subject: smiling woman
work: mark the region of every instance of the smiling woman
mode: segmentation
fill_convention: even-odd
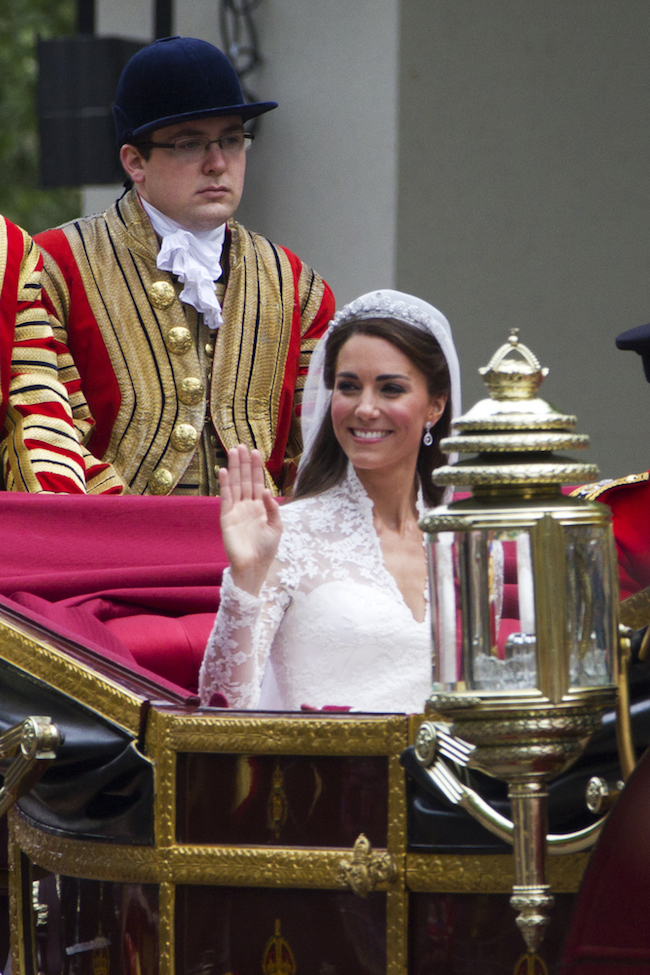
[[[410,474],[420,449],[423,428],[435,425],[444,411],[447,398],[446,391],[431,395],[424,372],[388,340],[369,334],[355,334],[347,341],[339,352],[331,408],[332,424],[337,441],[353,466],[366,480],[374,471],[374,476],[400,478],[402,464],[406,464]]]
[[[411,296],[383,290],[359,298],[336,316],[312,358],[303,407],[303,434],[306,446],[292,503],[280,507],[264,487],[261,460],[241,446],[229,453],[229,469],[221,473],[223,539],[231,564],[224,577],[220,607],[201,669],[200,692],[205,705],[219,692],[232,706],[290,710],[334,706],[370,711],[420,711],[431,684],[431,653],[425,558],[418,518],[424,504],[439,501],[442,494],[431,484],[431,470],[441,462],[439,439],[448,434],[451,417],[460,411],[459,365],[447,321],[435,308]]]

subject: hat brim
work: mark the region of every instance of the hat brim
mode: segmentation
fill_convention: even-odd
[[[277,101],[266,102],[234,105],[209,109],[204,109],[160,118],[134,129],[129,138],[124,140],[127,142],[144,134],[178,123],[198,119],[232,115],[240,116],[243,121],[248,121],[278,107]]]
[[[647,381],[650,382],[650,324],[636,327],[619,334],[615,339],[615,343],[618,349],[635,351],[642,359],[644,374]]]

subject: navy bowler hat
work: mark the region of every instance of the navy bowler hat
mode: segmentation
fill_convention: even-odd
[[[276,108],[277,102],[245,103],[243,94],[236,71],[225,54],[213,45],[200,39],[175,36],[158,40],[137,52],[126,64],[118,83],[113,111],[118,146],[133,141],[143,134],[182,121],[215,116],[238,115],[245,121]]]
[[[650,382],[650,324],[646,324],[626,331],[618,335],[615,340],[617,348],[624,350],[632,350],[641,356],[646,379]]]

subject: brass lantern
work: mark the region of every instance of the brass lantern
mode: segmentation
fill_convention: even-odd
[[[416,743],[416,756],[448,799],[465,807],[490,830],[514,844],[515,880],[511,901],[529,953],[537,951],[553,900],[544,876],[547,824],[547,782],[577,759],[615,701],[618,651],[618,587],[615,552],[608,507],[562,494],[561,485],[595,480],[597,467],[555,455],[554,451],[588,447],[588,437],[573,433],[577,418],[561,413],[536,395],[547,373],[514,331],[481,372],[490,394],[454,423],[455,435],[442,442],[443,451],[477,455],[433,472],[436,484],[472,487],[472,496],[429,511],[420,523],[427,534],[435,657],[433,690]],[[513,822],[501,816],[455,776],[453,762],[479,769],[508,783]],[[576,851],[592,843],[598,828],[598,823],[576,835],[548,838],[554,850]]]

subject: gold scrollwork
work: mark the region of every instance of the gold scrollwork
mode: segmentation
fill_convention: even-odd
[[[137,734],[141,724],[141,699],[134,693],[117,684],[108,677],[100,676],[87,665],[71,658],[47,641],[25,636],[14,624],[2,620],[0,626],[0,657],[19,669],[38,674],[38,680],[48,685],[109,717],[116,724]]]
[[[365,897],[380,884],[389,884],[397,877],[397,867],[388,853],[373,853],[371,844],[362,832],[355,842],[351,856],[340,861],[337,877],[337,884],[341,887],[350,887],[358,896]]]
[[[244,717],[202,712],[191,714],[162,713],[156,710],[148,721],[148,738],[154,724],[166,748],[176,751],[193,752],[235,752],[248,754],[357,755],[368,756],[400,753],[407,744],[407,719],[401,715],[381,718],[341,717],[336,720],[315,715],[271,718],[254,715]]]

